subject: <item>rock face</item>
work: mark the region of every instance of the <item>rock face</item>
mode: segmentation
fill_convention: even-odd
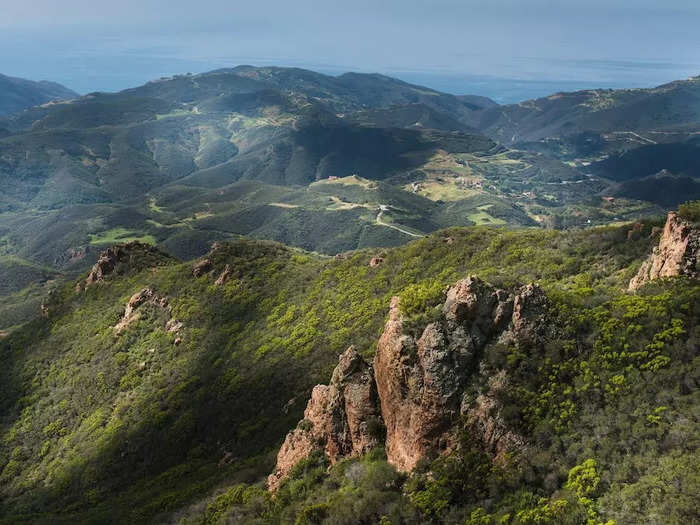
[[[380,257],[374,257],[370,259],[369,266],[373,268],[378,266],[384,263],[384,258]]]
[[[232,272],[229,264],[226,264],[225,268],[224,269],[215,282],[216,286],[221,286],[225,284],[228,280]]]
[[[278,454],[275,471],[268,477],[268,486],[273,492],[297,463],[311,454],[314,450],[322,450],[332,464],[344,457],[361,455],[379,443],[377,434],[381,424],[376,388],[372,369],[351,345],[340,357],[338,366],[334,370],[330,385],[317,385],[313,390],[305,411],[303,420],[299,422],[297,428],[288,434]]]
[[[493,455],[496,460],[502,460],[507,452],[521,448],[525,445],[524,440],[517,434],[509,430],[502,417],[503,404],[498,400],[498,394],[508,387],[508,381],[506,373],[502,371],[488,379],[488,391],[484,394],[480,394],[476,399],[475,406],[467,409],[466,416],[472,431],[477,432],[487,451]]]
[[[97,261],[93,266],[85,281],[85,288],[102,281],[109,275],[115,273],[122,273],[128,269],[139,269],[157,265],[171,258],[150,245],[136,241],[127,243],[116,245],[100,253]],[[76,291],[82,289],[77,286]]]
[[[651,281],[658,278],[685,275],[692,278],[699,278],[697,262],[700,255],[700,230],[681,218],[674,212],[670,212],[660,238],[659,244],[640,268],[637,274],[629,283],[629,290],[634,290]]]
[[[470,403],[467,392],[479,371],[479,363],[488,344],[498,342],[513,345],[540,345],[547,336],[548,302],[542,290],[536,285],[523,286],[514,294],[493,287],[475,277],[468,277],[448,289],[439,320],[427,325],[418,339],[404,332],[404,323],[398,297],[392,299],[387,323],[379,340],[372,368],[351,348],[342,355],[329,386],[320,385],[315,387],[305,412],[305,418],[287,437],[278,455],[277,468],[267,481],[273,491],[297,462],[321,447],[332,463],[343,457],[361,454],[378,443],[369,423],[380,418],[385,426],[387,459],[399,470],[411,471],[421,459],[433,452],[448,452],[458,446],[455,431],[463,417],[479,434],[480,440],[496,459],[514,448],[523,446],[523,440],[508,430],[500,415],[502,407],[497,396],[508,384],[504,373],[490,378],[486,391]]]
[[[194,277],[199,277],[211,271],[213,266],[211,260],[207,258],[200,261],[195,264],[193,268],[193,273]]]
[[[503,290],[495,289],[477,278],[471,277],[457,283],[448,290],[441,322],[430,323],[417,341],[403,333],[398,298],[393,299],[389,320],[378,343],[374,366],[383,415],[387,430],[386,447],[388,460],[399,470],[410,471],[430,450],[449,451],[453,446],[452,430],[459,417],[465,390],[477,368],[478,361],[485,346],[499,339],[516,344],[521,340],[536,341],[542,336],[540,324],[545,322],[547,305],[545,296],[537,286],[531,285],[522,288],[514,297]]]
[[[147,302],[158,306],[162,308],[168,308],[168,302],[167,298],[158,295],[150,288],[145,288],[134,294],[126,304],[123,315],[119,322],[115,327],[115,332],[119,334],[128,328],[130,324],[139,318],[138,308]]]

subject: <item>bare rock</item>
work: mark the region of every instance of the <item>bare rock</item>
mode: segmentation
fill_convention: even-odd
[[[207,273],[212,270],[212,264],[211,260],[207,258],[197,262],[193,268],[193,273],[194,277],[199,277]]]
[[[105,251],[101,252],[96,263],[93,266],[85,282],[87,287],[97,282],[103,281],[105,276],[111,273],[114,269],[116,264],[123,255],[123,251],[118,246],[116,247],[109,248]]]
[[[399,470],[409,471],[432,450],[443,454],[456,446],[454,432],[462,410],[464,392],[472,379],[486,345],[508,335],[508,342],[518,343],[517,338],[537,341],[542,331],[540,324],[546,324],[547,300],[538,286],[530,285],[522,288],[515,297],[503,290],[499,290],[474,277],[468,277],[448,289],[443,307],[443,319],[427,326],[418,340],[404,334],[398,298],[392,300],[389,320],[379,341],[374,361],[374,368],[383,417],[386,427],[386,447],[388,460]]]
[[[179,333],[180,330],[184,327],[184,323],[175,319],[170,319],[166,324],[166,330],[171,333]]]
[[[501,371],[488,380],[488,392],[477,397],[475,406],[467,411],[467,420],[473,431],[477,433],[488,452],[492,454],[497,461],[504,460],[508,452],[524,448],[525,440],[507,427],[502,416],[503,405],[497,396],[508,387],[508,381],[505,371]]]
[[[230,265],[228,264],[227,263],[224,269],[215,282],[216,286],[221,286],[225,284],[228,280],[232,272],[231,273]]]
[[[322,450],[332,464],[344,457],[357,456],[365,453],[378,444],[378,440],[372,428],[380,419],[375,382],[372,369],[351,345],[340,357],[338,365],[334,371],[329,385],[316,385],[304,413],[304,418],[293,431],[288,434],[278,454],[275,470],[268,478],[268,486],[271,491],[276,490],[292,469],[299,461],[306,458],[315,450]]]
[[[660,238],[659,244],[641,266],[636,276],[632,278],[629,284],[629,290],[635,290],[654,279],[684,275],[695,279],[699,277],[697,262],[700,255],[700,230],[681,218],[674,212],[670,212]]]
[[[380,257],[374,257],[370,259],[369,266],[373,268],[378,266],[384,263],[384,258]]]
[[[144,304],[149,303],[164,309],[168,309],[168,299],[157,294],[150,288],[145,288],[134,294],[133,294],[125,306],[123,316],[114,328],[116,333],[119,334],[125,330],[134,322],[140,318],[138,308]],[[166,327],[168,327],[169,322]]]
[[[115,245],[103,251],[99,254],[97,262],[93,266],[85,281],[85,289],[96,283],[104,281],[107,276],[117,273],[123,273],[129,270],[139,270],[148,267],[156,266],[172,259],[171,257],[148,244],[135,241],[127,243]],[[76,290],[80,289],[76,286]]]
[[[456,429],[461,428],[464,416],[485,447],[496,459],[505,457],[507,452],[523,446],[523,440],[509,429],[504,421],[499,393],[508,387],[504,373],[491,378],[486,392],[470,403],[467,394],[479,370],[479,362],[489,344],[503,341],[507,344],[542,344],[547,335],[549,301],[537,285],[524,286],[514,295],[494,287],[475,277],[469,277],[448,288],[440,319],[426,326],[419,338],[405,333],[399,297],[392,298],[388,317],[371,368],[351,346],[340,358],[329,385],[317,385],[313,390],[302,420],[287,436],[277,458],[277,466],[268,479],[268,487],[274,492],[296,463],[316,451],[322,451],[331,462],[364,453],[377,444],[377,436],[371,427],[375,424],[385,425],[387,458],[398,470],[411,471],[420,460],[433,452],[444,453],[455,449],[458,445]]]
[[[521,343],[533,343],[541,341],[544,337],[549,325],[547,321],[549,308],[549,302],[543,290],[538,285],[530,284],[521,288],[514,298],[512,318],[510,328],[506,335],[512,342]]]

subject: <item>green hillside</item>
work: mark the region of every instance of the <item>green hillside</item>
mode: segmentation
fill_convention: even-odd
[[[692,109],[697,97],[697,78],[647,90],[597,90],[560,95],[503,107],[481,97],[456,97],[380,75],[347,73],[335,77],[295,68],[243,66],[200,74],[168,77],[117,93],[92,93],[72,101],[35,107],[1,120],[0,142],[0,252],[69,276],[87,269],[106,245],[135,239],[154,244],[186,261],[204,254],[213,241],[247,237],[277,241],[327,255],[369,247],[394,247],[445,227],[479,225],[518,227],[581,228],[658,216],[697,194],[697,122]],[[13,326],[30,318],[36,302],[21,306],[23,284],[5,267],[0,265],[0,279],[15,291],[12,319],[0,315],[0,327]],[[375,185],[348,184],[352,176]]]
[[[659,281],[632,295],[625,292],[628,281],[657,240],[650,232],[657,223],[644,222],[637,235],[628,235],[631,225],[575,231],[509,230],[486,227],[446,229],[396,248],[363,250],[332,259],[274,243],[243,239],[215,246],[193,275],[194,263],[173,260],[134,245],[118,276],[109,275],[81,292],[72,282],[55,289],[47,303],[48,317],[31,322],[0,340],[0,515],[5,523],[146,522],[219,523],[576,523],[596,522],[637,523],[651,516],[666,516],[670,523],[689,523],[697,507],[698,477],[689,467],[697,462],[697,404],[698,284],[681,278]],[[392,295],[400,294],[416,328],[428,323],[445,287],[470,273],[509,290],[527,282],[539,282],[550,299],[558,336],[536,356],[499,344],[486,349],[481,366],[486,378],[502,369],[511,379],[507,425],[527,437],[528,451],[497,467],[468,439],[459,453],[421,465],[411,476],[396,473],[379,450],[328,469],[320,457],[301,464],[273,500],[262,487],[284,435],[300,420],[312,386],[327,381],[340,353],[353,343],[366,358],[373,355]],[[145,288],[152,296],[125,322],[125,305]],[[384,263],[370,268],[369,259],[380,254]]]
[[[78,94],[67,88],[57,83],[46,81],[37,82],[19,78],[7,76],[0,74],[0,118],[19,113],[29,108],[54,101],[67,100],[77,98]]]

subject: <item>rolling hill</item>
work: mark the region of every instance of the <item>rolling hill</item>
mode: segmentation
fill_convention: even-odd
[[[54,82],[42,81],[38,82],[7,76],[0,74],[0,117],[4,117],[10,115],[15,114],[32,107],[55,101],[74,99],[78,97],[78,94],[63,86]]]
[[[649,201],[664,207],[673,207],[686,200],[700,198],[698,180],[700,176],[697,160],[700,156],[700,76],[648,89],[607,90],[591,90],[559,94],[518,104],[487,109],[478,113],[478,121],[472,125],[502,144],[537,152],[569,162],[584,172],[623,183],[621,187],[612,189],[610,194]],[[658,192],[663,186],[668,191]]]
[[[692,196],[696,142],[691,138],[692,118],[676,121],[684,139],[630,149],[622,143],[592,149],[584,160],[547,150],[550,144],[568,140],[569,135],[516,144],[501,145],[503,114],[527,131],[529,139],[545,135],[541,127],[550,122],[547,133],[565,133],[564,120],[597,123],[599,131],[625,111],[652,111],[659,96],[675,107],[694,95],[694,80],[646,91],[606,92],[605,112],[588,106],[604,92],[587,92],[503,107],[481,97],[456,97],[379,75],[349,73],[335,77],[293,68],[241,66],[202,74],[165,78],[117,93],[94,93],[70,101],[35,107],[5,119],[0,137],[0,255],[16,256],[63,273],[83,270],[93,263],[100,249],[109,243],[136,239],[154,243],[185,259],[203,255],[214,240],[246,236],[274,240],[329,255],[370,246],[394,246],[444,227],[480,224],[525,227],[578,227],[615,222],[663,213],[663,209]],[[657,194],[661,168],[668,171],[674,191],[661,200]],[[658,161],[651,172],[648,157]],[[662,159],[673,156],[673,166]]]
[[[550,96],[517,104],[487,109],[480,114],[476,127],[503,144],[509,145],[540,141],[550,138],[557,138],[568,144],[584,149],[595,138],[587,135],[599,135],[601,139],[614,145],[622,143],[648,143],[674,141],[697,132],[700,124],[700,76],[648,89],[590,90],[554,94]]]

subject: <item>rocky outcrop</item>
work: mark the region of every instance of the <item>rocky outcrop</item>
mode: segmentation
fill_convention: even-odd
[[[299,422],[297,428],[288,434],[278,454],[276,468],[268,478],[268,487],[274,491],[299,461],[307,457],[315,450],[322,450],[332,464],[344,457],[358,456],[368,451],[379,443],[377,430],[382,427],[374,377],[372,369],[352,346],[340,356],[338,365],[334,371],[329,385],[317,385],[313,390],[305,411],[303,420]]]
[[[231,269],[229,264],[226,264],[224,269],[215,282],[216,286],[221,286],[225,284],[227,282],[231,275]]]
[[[378,266],[384,263],[384,258],[380,257],[372,257],[369,262],[369,266],[373,268]]]
[[[485,393],[478,395],[473,406],[469,407],[463,407],[470,430],[477,434],[484,448],[498,461],[503,460],[509,451],[521,449],[525,444],[524,438],[509,429],[502,415],[504,407],[498,396],[508,388],[508,380],[505,371],[501,371],[488,379],[488,388]]]
[[[545,324],[547,302],[543,293],[535,284],[524,287],[514,296],[490,286],[479,279],[471,277],[457,283],[447,291],[442,320],[428,325],[418,340],[404,334],[398,298],[393,299],[389,320],[379,341],[374,361],[374,367],[382,411],[387,430],[386,447],[388,460],[399,470],[409,471],[431,450],[448,451],[454,446],[453,429],[461,411],[463,395],[475,372],[483,350],[488,343],[500,340],[514,344],[538,342],[544,335],[541,325]]]
[[[193,268],[193,277],[199,277],[211,271],[213,267],[212,263],[210,259],[206,258],[196,263]]]
[[[105,276],[112,273],[118,261],[123,258],[125,254],[119,245],[108,249],[105,251],[101,252],[96,263],[93,266],[85,281],[86,286],[89,286],[97,282],[103,281]]]
[[[514,298],[511,322],[508,330],[502,338],[509,342],[521,345],[526,344],[538,344],[546,337],[546,333],[551,327],[548,322],[548,300],[543,290],[538,285],[530,284],[521,288]]]
[[[123,316],[114,328],[118,335],[128,328],[130,324],[137,320],[140,316],[137,309],[145,303],[149,303],[168,310],[168,299],[157,294],[150,288],[145,288],[134,294],[127,303],[125,307]]]
[[[156,266],[172,259],[171,257],[161,252],[152,246],[137,241],[116,245],[105,250],[100,253],[96,262],[85,280],[85,289],[96,283],[104,281],[106,277],[112,274],[121,274],[131,270],[139,270],[149,267]],[[77,286],[75,290],[80,291],[83,287]]]
[[[378,344],[372,367],[365,363],[352,347],[342,355],[329,386],[321,385],[314,388],[302,421],[287,437],[279,453],[276,470],[267,481],[273,491],[297,462],[320,448],[332,463],[343,457],[361,454],[376,444],[375,434],[370,431],[370,422],[380,419],[385,427],[387,459],[399,470],[411,471],[421,459],[434,452],[445,453],[459,446],[456,431],[464,420],[479,434],[478,439],[496,459],[524,445],[524,440],[509,430],[501,415],[500,395],[508,383],[504,372],[490,379],[484,392],[471,401],[468,393],[479,375],[479,364],[487,346],[492,343],[513,345],[526,349],[543,343],[548,336],[548,301],[543,291],[536,285],[523,286],[514,294],[495,288],[474,276],[449,287],[439,320],[426,326],[419,337],[407,333],[398,296],[392,299],[388,318]]]
[[[665,225],[658,245],[649,257],[641,266],[636,276],[632,278],[629,284],[629,290],[635,290],[647,283],[658,278],[685,275],[692,278],[699,278],[697,262],[700,255],[700,229],[679,217],[675,212],[670,212]]]

